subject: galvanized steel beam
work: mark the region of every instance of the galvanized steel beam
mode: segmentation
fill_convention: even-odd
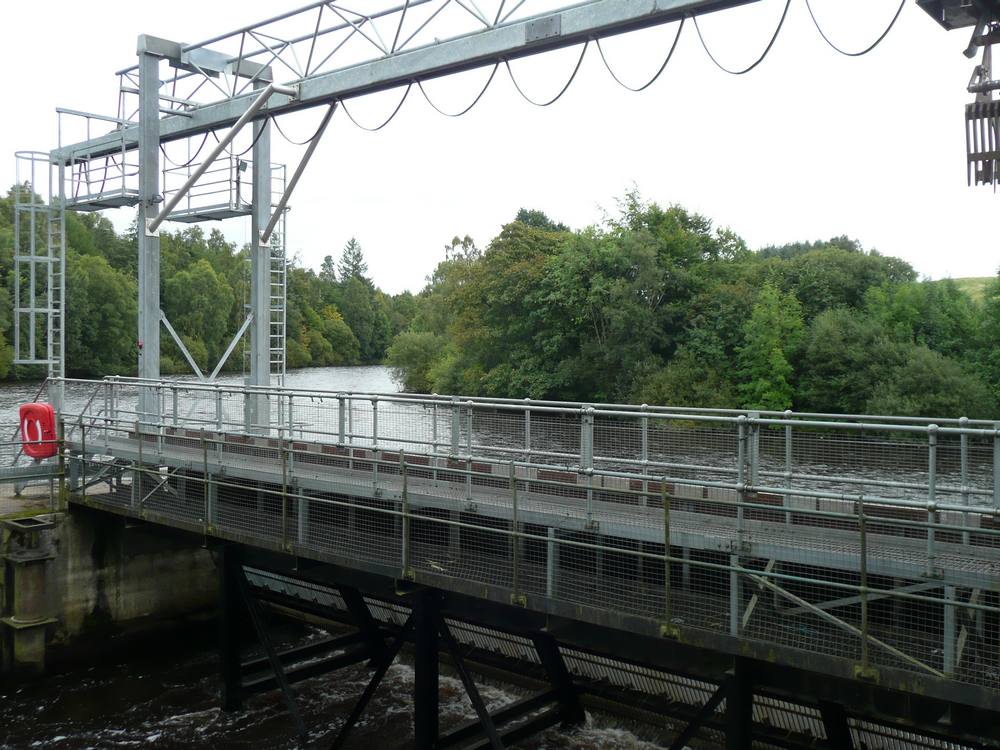
[[[390,54],[382,58],[302,79],[298,97],[277,94],[258,116],[277,115],[352,98],[409,84],[579,44],[591,40],[670,22],[691,15],[698,15],[759,1],[755,0],[593,0],[565,9],[467,34],[410,50]],[[169,115],[160,122],[160,138],[165,143],[234,124],[247,110],[254,95],[248,94],[190,110],[183,116]],[[134,148],[138,140],[138,126],[130,126],[124,130],[54,150],[53,159],[67,162],[76,154],[86,154],[93,158],[121,152],[123,137],[126,150]]]

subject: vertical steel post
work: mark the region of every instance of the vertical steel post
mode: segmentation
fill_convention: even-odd
[[[457,458],[460,452],[460,412],[461,408],[457,396],[453,396],[451,400],[451,455]]]
[[[432,396],[435,400],[432,405],[432,448],[431,453],[436,455],[438,446],[438,405],[436,400],[437,398],[436,394],[432,394]]]
[[[968,435],[963,432],[960,436],[960,481],[962,501],[963,506],[967,508],[970,504],[970,496],[968,480]],[[962,527],[969,527],[969,514],[966,512],[962,514]],[[963,416],[959,421],[960,426],[963,430],[968,428],[968,418]],[[964,545],[970,545],[970,536],[969,532],[963,532],[962,539]]]
[[[270,244],[262,241],[262,233],[270,219],[272,199],[271,152],[271,136],[269,119],[265,118],[253,121],[252,180],[252,231],[250,312],[252,316],[250,331],[250,371],[247,382],[250,386],[270,387],[270,337],[271,255]],[[264,394],[256,393],[248,401],[247,430],[252,431],[251,425],[270,425],[269,404]],[[268,87],[268,82],[257,80],[254,85],[255,90]]]
[[[139,351],[138,374],[142,379],[157,380],[160,376],[160,242],[158,232],[148,233],[146,223],[157,215],[158,204],[163,200],[159,190],[159,148],[160,144],[159,79],[159,57],[147,50],[147,36],[141,34],[138,40],[139,94],[139,121],[138,150],[139,198],[137,224],[138,252],[138,329]],[[154,389],[139,386],[138,413],[139,422],[154,420],[157,403]]]
[[[380,453],[378,445],[378,401],[377,397],[371,397],[372,411],[372,459],[373,481],[373,488],[377,493],[378,487]],[[402,449],[400,452],[402,463]]]
[[[943,603],[943,672],[948,675],[953,675],[956,668],[956,587],[952,586],[944,586],[945,595]]]
[[[786,420],[789,420],[785,427],[785,469],[784,476],[786,488],[791,489],[792,485],[793,449],[793,429],[790,420],[792,414],[791,410],[786,410],[785,415]],[[784,495],[784,505],[786,509],[785,518],[786,525],[792,525],[792,497],[790,491]]]
[[[586,522],[589,527],[593,522],[593,449],[594,427],[594,407],[587,406],[582,409],[581,430],[581,470],[587,478],[586,505]]]
[[[525,461],[530,464],[532,459],[531,452],[532,439],[531,436],[531,413],[530,408],[526,408],[524,412],[524,446],[526,453]],[[530,399],[526,398],[525,402],[530,404]]]
[[[176,386],[171,386],[172,396],[172,422],[175,427],[179,425],[179,411],[178,390]]]
[[[736,637],[740,635],[740,583],[738,570],[740,563],[740,557],[736,554],[731,554],[729,558],[730,565],[729,608],[729,627],[730,635]]]
[[[341,394],[338,398],[338,441],[342,446],[347,444],[346,432],[347,430],[346,422],[347,414],[345,409],[346,403],[346,398]]]
[[[859,593],[861,610],[861,659],[863,671],[867,672],[870,668],[869,645],[869,620],[867,547],[866,518],[864,508],[864,498],[862,494],[858,499],[859,552],[860,589]]]
[[[468,503],[472,504],[472,484],[473,464],[472,460],[473,442],[473,403],[470,399],[467,403],[467,424],[466,447],[466,499]]]
[[[648,433],[649,429],[649,419],[645,412],[648,410],[648,405],[644,403],[640,406],[643,413],[641,420],[641,456],[643,480],[642,481],[642,496],[640,500],[640,505],[644,507],[648,506],[648,493],[649,489],[648,482],[646,475],[648,471],[649,455]]]
[[[995,510],[1000,511],[1000,421],[993,423],[994,431],[993,458],[993,501]]]
[[[546,580],[546,595],[551,598],[555,596],[556,592],[556,580],[559,562],[558,558],[559,554],[559,549],[557,539],[557,533],[555,528],[549,527],[547,531]]]
[[[932,577],[935,573],[936,542],[935,535],[935,527],[938,521],[938,514],[936,502],[937,443],[937,433],[938,427],[935,423],[928,426],[928,485],[927,518],[929,526],[927,530],[927,575]]]
[[[408,479],[404,451],[400,448],[399,455],[400,470],[402,478],[401,507],[402,516],[401,529],[401,578],[406,579],[411,577],[409,540],[410,536],[410,522],[408,492]]]
[[[746,498],[745,486],[746,482],[746,451],[747,436],[746,419],[745,415],[738,415],[737,420],[738,441],[737,448],[737,498],[738,502],[737,513],[737,546],[742,549],[743,541],[743,504]]]
[[[515,603],[519,602],[519,579],[520,545],[518,499],[515,463],[511,461],[509,467],[509,472],[512,508],[512,601]]]
[[[670,579],[671,570],[670,559],[670,499],[667,489],[666,476],[660,479],[661,489],[661,495],[664,523],[664,615],[666,627],[670,629],[672,622]]]

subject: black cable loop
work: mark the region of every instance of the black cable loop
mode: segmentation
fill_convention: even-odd
[[[508,60],[503,61],[506,66],[508,73],[513,84],[520,95],[527,101],[535,106],[544,107],[550,106],[560,99],[565,93],[573,82],[580,68],[589,45],[590,40],[587,40],[584,44],[579,58],[573,71],[569,79],[557,95],[547,102],[542,103],[535,101],[526,95],[520,87],[515,78]]]
[[[417,85],[429,105],[440,114],[449,117],[455,118],[463,116],[476,106],[491,84],[499,67],[499,61],[494,67],[481,91],[469,105],[460,112],[456,113],[445,112],[434,103],[427,94],[423,86],[421,81],[417,81]]]
[[[873,43],[863,50],[858,52],[850,52],[842,49],[832,42],[822,29],[815,15],[811,6],[810,0],[806,0],[806,6],[810,16],[817,30],[822,38],[829,46],[842,55],[850,57],[859,57],[867,54],[876,48],[887,36],[893,28],[901,14],[905,6],[906,0],[901,0],[900,4],[888,26],[878,38]]]
[[[600,39],[596,40],[597,47],[601,58],[611,77],[620,85],[629,91],[637,93],[643,91],[653,84],[661,75],[671,60],[676,49],[682,33],[686,19],[686,17],[682,17],[674,40],[670,48],[668,55],[654,76],[645,84],[637,88],[632,87],[624,83],[615,73],[608,62],[603,51],[601,44]]]
[[[174,162],[167,154],[163,144],[160,145],[160,150],[166,162],[177,168],[185,168],[191,166],[199,156],[207,141],[208,133],[206,132],[201,143],[190,160],[185,163],[181,164]]]
[[[234,153],[228,146],[224,147],[224,152],[228,155],[235,158],[240,158],[242,157],[252,150],[264,133],[267,128],[261,127],[259,131],[249,146],[243,151],[238,154]],[[214,130],[208,132],[210,132],[212,136],[216,141],[221,143]],[[271,115],[264,118],[266,124],[266,119],[271,119]]]
[[[284,140],[290,144],[296,146],[302,146],[307,145],[318,137],[323,126],[322,120],[313,135],[306,140],[301,142],[295,141],[289,138],[282,129],[278,121],[277,117],[272,116],[272,121],[277,130]],[[337,107],[336,103],[331,105],[331,107]]]
[[[340,100],[340,105],[347,116],[356,127],[369,132],[375,132],[380,130],[390,123],[400,111],[412,88],[413,83],[411,81],[407,86],[401,99],[392,113],[382,124],[376,127],[372,128],[367,127],[358,123],[349,111],[344,101]]]
[[[791,4],[791,0],[786,0],[786,4],[776,29],[770,41],[761,56],[752,64],[748,67],[739,71],[735,71],[725,67],[718,61],[709,49],[704,39],[698,23],[698,19],[696,15],[693,18],[696,30],[704,50],[713,63],[721,70],[732,75],[743,75],[748,73],[761,64],[770,52],[782,29],[789,9]]]

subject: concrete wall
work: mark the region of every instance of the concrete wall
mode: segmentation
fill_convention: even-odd
[[[200,538],[164,528],[129,522],[118,516],[72,505],[66,512],[39,517],[54,520],[55,526],[40,532],[41,544],[31,543],[31,549],[25,552],[23,537],[4,528],[0,548],[0,672],[40,673],[48,660],[87,659],[87,654],[126,645],[117,634],[149,635],[212,615],[217,603],[218,574],[210,552],[202,547]]]
[[[48,584],[52,614],[58,621],[54,636],[55,641],[64,641],[90,634],[118,631],[136,625],[176,619],[211,610],[217,602],[217,572],[211,556],[197,538],[164,528],[133,523],[112,515],[72,505],[51,535],[56,556],[49,564]]]

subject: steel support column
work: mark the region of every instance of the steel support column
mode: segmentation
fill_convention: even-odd
[[[752,727],[753,685],[747,666],[738,658],[727,683],[725,692],[726,704],[726,750],[752,750]]]
[[[439,651],[438,625],[440,620],[438,592],[425,591],[418,594],[413,606],[414,629],[415,633],[413,717],[414,745],[415,750],[433,750],[437,743],[439,734]]]
[[[242,703],[240,650],[241,628],[240,624],[246,615],[234,573],[235,566],[239,565],[238,552],[233,548],[223,545],[218,552],[219,587],[219,644],[221,687],[221,706],[224,711],[235,711],[241,709]]]
[[[159,56],[147,50],[147,36],[141,35],[138,41],[139,75],[139,122],[138,145],[139,195],[137,226],[139,303],[138,308],[138,376],[155,381],[160,375],[160,241],[158,232],[149,233],[146,229],[148,221],[157,215],[157,206],[162,200],[159,190],[160,113],[159,108]],[[152,389],[140,387],[138,397],[138,415],[140,423],[158,422],[158,397]]]
[[[270,387],[270,297],[271,293],[270,272],[270,244],[260,238],[270,219],[272,191],[271,166],[270,120],[266,118],[253,122],[252,207],[252,227],[251,280],[250,311],[252,318],[250,329],[250,369],[247,385]],[[246,417],[248,431],[266,430],[270,418],[268,401],[264,395],[254,394],[248,399]],[[254,87],[264,88],[269,84],[259,80]],[[255,429],[252,425],[263,426]]]

